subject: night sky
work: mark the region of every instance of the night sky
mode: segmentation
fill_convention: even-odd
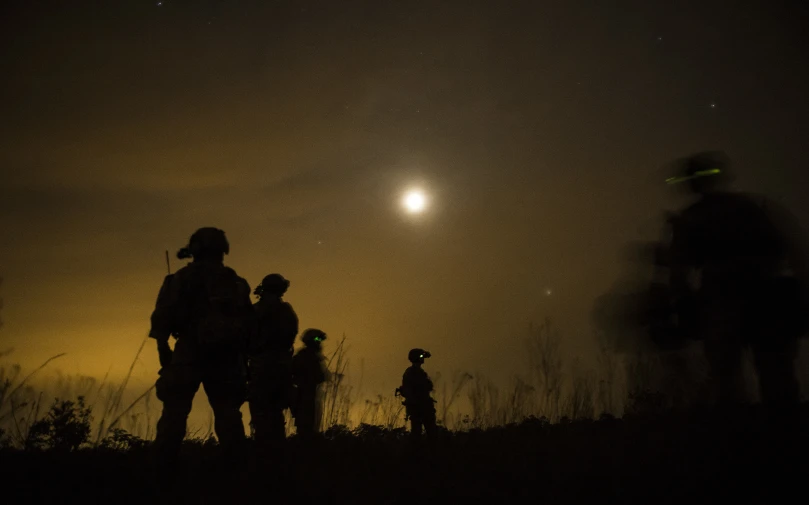
[[[608,290],[626,267],[621,251],[627,242],[658,237],[661,212],[688,203],[664,184],[664,166],[673,159],[703,149],[724,149],[735,163],[739,187],[781,199],[808,226],[809,82],[805,8],[799,2],[629,1],[422,2],[418,1],[126,1],[3,2],[1,27],[0,270],[4,303],[0,347],[15,347],[14,359],[31,366],[58,352],[68,352],[59,365],[66,373],[124,373],[149,328],[149,316],[166,269],[164,251],[176,252],[199,226],[224,228],[232,246],[226,261],[254,287],[266,273],[279,272],[292,281],[287,297],[299,314],[302,327],[320,327],[335,340],[345,331],[351,342],[352,373],[358,376],[362,359],[366,385],[384,392],[398,384],[411,346],[432,351],[427,370],[479,370],[506,377],[522,365],[521,333],[530,322],[552,317],[563,333],[569,353],[587,355],[593,347],[590,313],[594,298]],[[418,185],[430,198],[424,213],[410,216],[401,208],[402,193]],[[152,381],[159,364],[151,345],[135,372]]]

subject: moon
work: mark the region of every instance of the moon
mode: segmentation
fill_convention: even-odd
[[[427,198],[424,192],[420,190],[414,189],[406,192],[402,200],[402,204],[407,212],[413,214],[417,214],[422,212],[426,209],[427,203]]]

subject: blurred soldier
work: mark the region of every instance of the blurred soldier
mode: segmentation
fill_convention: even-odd
[[[748,346],[752,349],[763,403],[776,412],[792,411],[798,404],[798,383],[795,376],[794,363],[797,353],[797,338],[807,329],[802,313],[806,272],[800,230],[788,212],[761,197],[726,190],[730,180],[728,159],[721,153],[708,152],[694,155],[680,163],[680,176],[669,178],[668,183],[685,183],[698,200],[671,219],[672,233],[668,260],[675,307],[683,302],[695,312],[695,336],[702,339],[720,404],[733,403],[743,399],[741,363],[743,349]]]
[[[324,363],[325,358],[322,353],[322,343],[327,337],[325,333],[317,329],[307,329],[302,335],[301,340],[305,347],[299,350],[293,358],[292,365],[293,380],[296,390],[293,413],[298,434],[307,438],[320,431],[320,423],[322,416],[321,404],[319,390],[321,384],[328,379],[328,371]]]
[[[201,383],[214,413],[216,434],[226,455],[241,447],[245,435],[240,408],[246,397],[245,345],[254,325],[249,284],[230,268],[223,265],[224,255],[229,252],[229,245],[223,231],[215,228],[201,228],[191,236],[188,246],[177,253],[179,259],[193,258],[192,262],[164,279],[151,320],[150,337],[156,339],[162,367],[156,385],[156,395],[163,403],[162,415],[158,423],[155,444],[161,464],[169,466],[176,460],[186,431],[187,418],[192,408],[192,401]],[[177,338],[173,353],[169,345],[170,334]]]
[[[283,440],[285,436],[285,426],[284,411],[289,405],[290,393],[292,386],[292,368],[293,344],[298,332],[298,318],[291,305],[281,299],[291,283],[278,273],[267,275],[253,293],[259,297],[259,301],[254,304],[258,325],[258,330],[250,344],[250,361],[249,404],[255,440],[260,443],[272,440]]]
[[[408,360],[413,364],[403,373],[402,384],[396,391],[406,400],[402,403],[406,409],[406,418],[410,418],[411,426],[411,435],[415,438],[420,438],[423,427],[428,437],[432,437],[436,430],[436,421],[435,400],[430,396],[433,389],[433,383],[422,367],[425,358],[431,357],[430,352],[417,348],[409,351]]]

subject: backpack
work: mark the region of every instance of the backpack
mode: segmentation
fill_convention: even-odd
[[[248,333],[247,315],[250,311],[249,289],[231,268],[222,267],[201,272],[202,276],[201,282],[197,286],[199,290],[196,294],[198,302],[195,321],[195,338],[200,350],[215,352],[242,348]]]
[[[298,332],[298,318],[290,304],[281,300],[269,303],[258,302],[255,307],[258,318],[259,331],[257,341],[254,345],[256,352],[286,352],[292,348]]]

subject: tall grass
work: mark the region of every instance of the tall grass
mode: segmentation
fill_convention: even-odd
[[[529,417],[544,418],[551,422],[567,419],[596,418],[605,413],[618,417],[642,411],[680,409],[705,400],[706,367],[698,345],[678,352],[655,353],[644,350],[617,353],[597,337],[598,350],[593,367],[576,358],[568,358],[562,353],[560,333],[548,319],[537,325],[529,325],[523,338],[527,356],[522,371],[499,383],[482,374],[456,370],[448,375],[433,373],[438,422],[450,430],[485,428],[519,422]],[[146,440],[153,438],[158,414],[155,410],[154,387],[133,393],[130,382],[133,370],[143,351],[146,339],[137,350],[125,377],[119,382],[109,381],[109,372],[102,380],[80,376],[60,376],[40,391],[30,380],[62,355],[54,356],[25,376],[17,365],[0,366],[0,431],[13,445],[24,446],[31,426],[43,416],[54,397],[66,400],[84,397],[94,416],[92,444],[97,445],[114,433],[124,430]],[[340,425],[350,429],[365,425],[376,425],[388,429],[402,428],[405,422],[402,401],[391,393],[362,395],[361,385],[351,381],[349,339],[344,335],[325,359],[330,378],[321,388],[321,431]],[[191,432],[190,437],[208,439],[213,433],[213,413],[208,409],[207,424]],[[293,429],[287,412],[288,434]]]
[[[63,354],[51,357],[27,375],[22,376],[19,364],[0,365],[0,433],[6,433],[6,443],[18,447],[25,447],[30,435],[31,427],[42,419],[54,399],[72,401],[82,398],[93,413],[93,430],[92,445],[99,445],[113,430],[121,429],[145,439],[150,438],[154,433],[152,407],[153,385],[130,402],[124,404],[124,398],[130,394],[128,387],[134,368],[144,347],[145,341],[139,348],[127,373],[120,383],[109,382],[109,373],[100,381],[88,376],[65,376],[60,374],[46,382],[38,388],[31,384],[32,379]]]
[[[440,373],[435,377],[434,384],[436,391],[441,391],[437,398],[438,404],[437,419],[438,423],[448,427],[451,426],[457,429],[461,427],[462,419],[457,413],[454,408],[470,381],[473,380],[473,376],[466,372],[454,371],[451,375],[448,381],[444,380]]]
[[[63,352],[48,359],[30,373],[20,378],[22,370],[20,365],[0,366],[0,435],[7,434],[8,439],[13,445],[23,446],[28,437],[31,426],[38,420],[43,393],[36,391],[29,383],[34,376],[45,368],[53,361],[63,356]],[[11,354],[10,350],[6,355]],[[0,442],[7,442],[1,439]]]
[[[515,374],[504,384],[497,383],[482,373],[473,374],[457,370],[446,376],[436,372],[433,377],[438,422],[448,428],[457,430],[488,427],[519,422],[529,417],[544,417],[553,423],[565,417],[575,419],[596,417],[605,412],[618,416],[629,399],[620,389],[627,390],[621,368],[625,362],[630,369],[641,371],[657,366],[644,359],[626,361],[603,346],[595,368],[586,368],[579,359],[565,361],[561,348],[561,335],[548,319],[541,324],[529,326],[524,337],[527,358],[523,374]],[[326,430],[341,424],[350,429],[363,424],[372,424],[391,429],[404,425],[404,411],[400,399],[390,395],[378,394],[362,397],[357,393],[361,390],[348,383],[349,365],[348,350],[345,335],[327,360],[332,379],[324,386],[322,429]],[[649,378],[639,377],[637,386],[649,383]]]
[[[347,425],[351,423],[350,416],[356,399],[352,392],[352,386],[345,381],[349,364],[348,351],[346,344],[347,337],[343,335],[332,354],[327,357],[326,365],[329,371],[329,377],[321,392],[322,398],[321,419],[320,426],[330,427],[338,424]]]
[[[528,360],[529,373],[528,382],[536,388],[537,409],[542,412],[543,416],[553,420],[561,417],[561,399],[564,374],[563,361],[561,351],[561,337],[559,331],[552,324],[549,318],[539,325],[530,324],[525,341]]]

